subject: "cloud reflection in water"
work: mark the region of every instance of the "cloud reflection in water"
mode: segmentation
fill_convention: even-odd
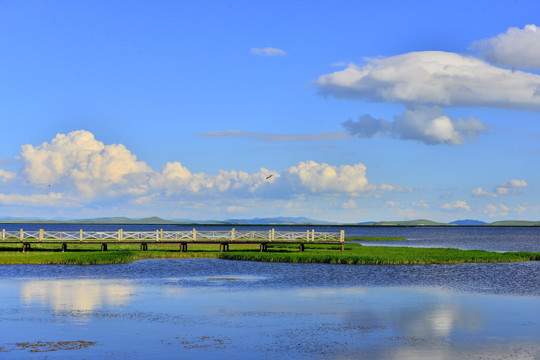
[[[132,285],[130,281],[102,280],[76,279],[67,279],[63,280],[41,281],[32,281],[24,282],[21,286],[21,301],[27,304],[39,303],[43,305],[48,305],[57,312],[67,310],[74,311],[89,312],[103,308],[105,306],[120,306],[125,304],[133,297],[136,288]]]

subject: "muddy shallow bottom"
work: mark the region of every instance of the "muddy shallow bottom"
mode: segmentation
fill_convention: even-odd
[[[508,291],[482,278],[482,271],[489,273],[502,270],[536,278],[538,266],[530,263],[475,266],[362,267],[307,264],[275,264],[243,263],[204,259],[184,260],[150,260],[132,264],[97,267],[55,266],[47,267],[4,267],[0,282],[0,359],[114,359],[118,358],[137,359],[153,358],[170,359],[274,358],[339,359],[540,359],[540,298],[536,283],[516,287],[517,277]],[[457,273],[461,275],[460,282],[453,279]]]

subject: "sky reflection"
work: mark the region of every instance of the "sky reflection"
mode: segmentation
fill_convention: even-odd
[[[94,279],[73,277],[65,279],[21,278],[4,279],[0,284],[0,319],[3,325],[0,331],[0,347],[9,350],[0,353],[0,358],[15,359],[25,356],[11,344],[27,341],[93,341],[100,345],[68,354],[74,358],[111,358],[142,359],[150,357],[168,359],[276,358],[313,359],[367,358],[372,359],[445,359],[482,358],[491,359],[534,358],[540,351],[540,309],[538,297],[479,293],[455,290],[439,286],[374,286],[370,285],[332,286],[332,282],[322,280],[292,284],[281,281],[289,264],[272,264],[276,273],[255,270],[259,264],[251,264],[251,275],[241,269],[231,270],[229,262],[199,261],[170,276],[141,278],[135,275],[130,279]],[[46,354],[51,359],[65,359],[66,351]],[[320,266],[321,274],[332,271],[334,267]],[[165,264],[157,261],[146,263],[149,267]],[[182,262],[165,262],[177,269]]]

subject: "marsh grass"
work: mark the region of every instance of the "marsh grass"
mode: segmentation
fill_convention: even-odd
[[[479,250],[462,250],[446,248],[417,248],[373,246],[365,247],[359,244],[347,244],[343,252],[332,249],[332,245],[323,246],[311,245],[302,252],[293,252],[290,247],[269,246],[269,253],[239,251],[220,253],[220,259],[261,261],[270,262],[311,263],[382,265],[442,264],[473,263],[500,262],[531,261],[540,261],[540,253],[522,252],[512,252],[502,253]]]
[[[231,260],[301,263],[357,264],[372,265],[446,264],[500,262],[540,261],[540,253],[524,252],[510,252],[502,253],[479,250],[462,250],[447,248],[425,248],[366,246],[354,243],[346,243],[345,251],[339,251],[341,245],[305,244],[305,252],[299,252],[299,244],[268,244],[268,252],[260,252],[258,244],[250,245],[231,245],[228,252],[219,252],[219,245],[189,245],[187,252],[180,252],[178,245],[148,244],[148,251],[140,251],[137,244],[109,244],[108,251],[102,252],[98,244],[68,245],[68,251],[62,253],[59,245],[49,244],[33,244],[30,252],[21,253],[21,244],[0,244],[0,264],[57,264],[90,265],[126,263],[143,259],[170,258],[217,258]]]

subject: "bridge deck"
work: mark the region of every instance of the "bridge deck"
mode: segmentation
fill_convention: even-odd
[[[344,231],[336,232],[318,232],[308,230],[304,232],[278,232],[271,228],[268,232],[260,231],[237,231],[233,229],[229,231],[198,231],[194,229],[190,231],[167,231],[159,230],[148,232],[125,232],[121,229],[113,232],[92,232],[80,230],[75,232],[53,231],[45,231],[41,229],[37,231],[26,231],[22,230],[13,232],[2,230],[2,243],[21,243],[23,252],[31,250],[31,244],[62,244],[62,251],[67,251],[67,244],[101,244],[101,250],[106,252],[108,244],[139,244],[141,250],[148,250],[148,245],[179,245],[179,251],[187,251],[188,244],[211,245],[220,245],[220,251],[228,251],[231,244],[260,244],[260,251],[267,251],[268,244],[299,244],[299,251],[304,251],[305,244],[341,244],[340,250],[344,251]]]

